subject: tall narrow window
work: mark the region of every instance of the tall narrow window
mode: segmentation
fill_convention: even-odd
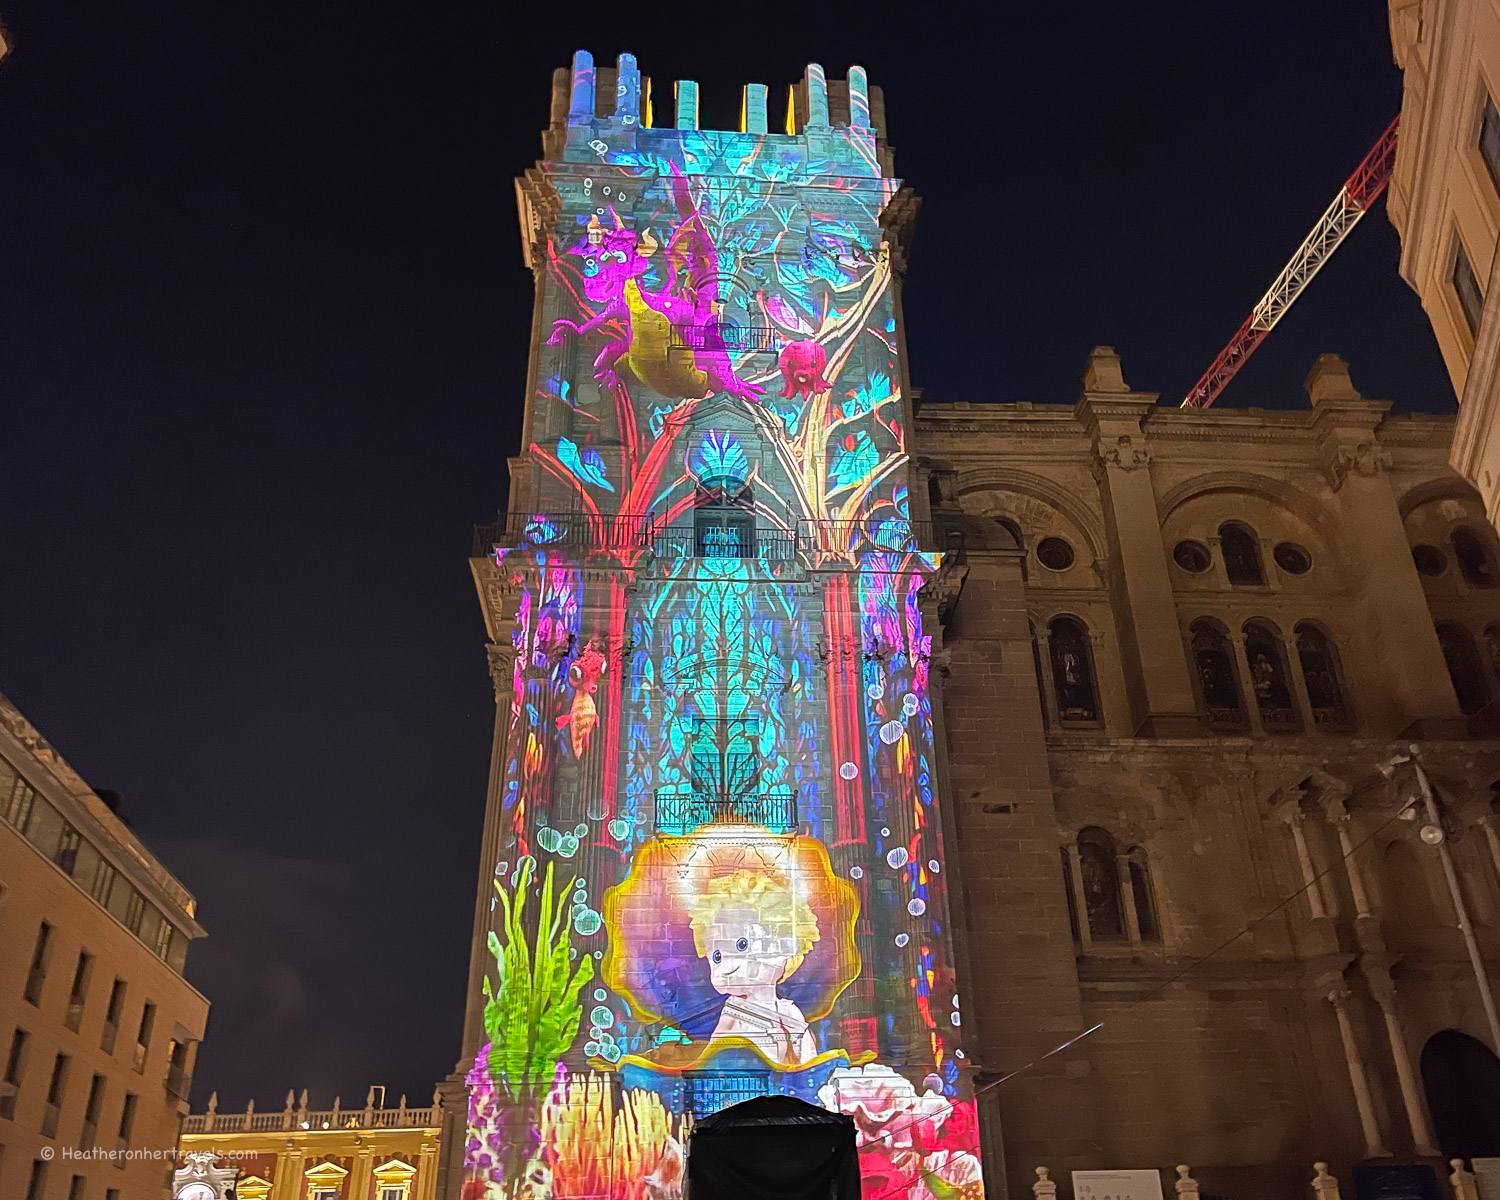
[[[1229,582],[1237,586],[1256,586],[1265,584],[1265,576],[1257,537],[1249,527],[1236,522],[1224,524],[1219,530],[1220,548]]]
[[[92,970],[93,956],[85,951],[79,954],[71,987],[65,1022],[70,1030],[76,1032],[79,1028]]]
[[[1492,183],[1500,195],[1500,116],[1493,99],[1486,93],[1481,115],[1478,143],[1478,148]]]
[[[80,832],[65,820],[61,830],[57,847],[53,855],[54,862],[66,873],[71,876],[74,872],[82,839]]]
[[[1071,723],[1095,723],[1100,719],[1089,635],[1082,623],[1070,617],[1057,617],[1049,625],[1050,653],[1054,687],[1060,719],[1064,725]]]
[[[1212,621],[1201,619],[1190,625],[1191,643],[1195,671],[1209,726],[1221,729],[1244,729],[1247,723],[1232,652],[1225,632]]]
[[[93,1147],[97,1134],[98,1125],[102,1111],[106,1080],[104,1075],[96,1073],[92,1077],[84,1113],[79,1145],[80,1149],[87,1150]]]
[[[1455,236],[1454,262],[1451,274],[1451,282],[1458,299],[1470,335],[1476,335],[1480,323],[1484,301],[1482,290],[1472,265],[1461,241]]]
[[[52,1138],[56,1136],[70,1065],[70,1059],[68,1055],[60,1053],[56,1055],[45,1100],[41,1130],[43,1137]]]
[[[1452,544],[1464,581],[1471,587],[1491,588],[1500,583],[1488,548],[1475,531],[1463,526],[1454,528],[1452,535]]]
[[[46,922],[41,922],[23,995],[25,1000],[34,1005],[39,1005],[46,977],[48,959],[50,950],[52,927]]]
[[[0,1082],[0,1117],[7,1119],[14,1119],[17,1095],[22,1079],[30,1036],[25,1030],[17,1028],[13,1033],[6,1061],[4,1077]]]
[[[1317,626],[1309,622],[1301,622],[1295,628],[1297,653],[1316,727],[1320,729],[1343,729],[1350,725],[1350,715],[1345,701],[1338,652],[1332,640]]]
[[[1139,846],[1129,851],[1128,862],[1131,888],[1141,940],[1160,940],[1160,930],[1154,893],[1145,850]]]
[[[122,1014],[126,985],[124,980],[117,977],[112,986],[106,1010],[105,1019],[101,1040],[101,1049],[106,1053],[112,1053],[118,1033]]]
[[[143,1071],[145,1059],[151,1040],[156,1012],[156,1005],[148,1002],[144,1005],[133,1057],[133,1066],[136,1071]]]
[[[1444,658],[1462,713],[1472,716],[1486,706],[1490,699],[1490,687],[1472,637],[1463,626],[1450,622],[1437,625],[1437,633]]]
[[[1244,627],[1245,652],[1257,705],[1266,732],[1300,732],[1302,723],[1290,690],[1283,644],[1277,630],[1262,622],[1253,620]]]
[[[32,1161],[31,1171],[25,1196],[25,1200],[42,1200],[46,1189],[46,1179],[48,1163],[40,1158]]]
[[[1088,828],[1079,832],[1078,843],[1086,915],[1091,935],[1097,939],[1121,938],[1126,934],[1122,910],[1119,871],[1113,839],[1104,829]]]
[[[138,1095],[131,1093],[127,1093],[122,1106],[120,1122],[118,1127],[117,1148],[122,1151],[128,1149],[133,1132],[133,1128],[138,1104]]]

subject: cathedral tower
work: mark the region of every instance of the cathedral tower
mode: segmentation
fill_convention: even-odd
[[[654,90],[629,54],[603,70],[582,50],[556,79],[543,159],[517,183],[524,248],[537,283],[522,455],[512,465],[509,511],[482,537],[473,562],[489,633],[498,707],[464,1050],[468,1132],[446,1192],[471,1198],[678,1195],[692,1120],[756,1095],[787,1094],[855,1117],[867,1195],[976,1196],[983,1193],[944,856],[946,812],[928,688],[934,615],[923,588],[941,564],[929,530],[908,504],[908,438],[912,420],[898,288],[916,200],[893,174],[880,99],[857,66],[832,84],[815,64],[790,94],[784,131],[769,131],[767,87],[744,87],[739,131],[700,130],[696,82]],[[673,128],[653,119],[671,101]]]

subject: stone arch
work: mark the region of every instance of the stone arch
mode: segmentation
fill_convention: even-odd
[[[1008,491],[1031,497],[1054,509],[1079,530],[1088,542],[1091,556],[1097,560],[1105,556],[1107,539],[1101,515],[1081,500],[1078,493],[1051,479],[1035,473],[1008,468],[986,467],[959,473],[955,493],[961,500],[986,491]]]
[[[1403,519],[1421,505],[1438,500],[1451,499],[1483,503],[1481,495],[1471,484],[1456,473],[1452,473],[1416,484],[1402,493],[1398,499],[1398,512]]]
[[[1443,1029],[1430,1036],[1421,1051],[1420,1070],[1435,1134],[1443,1158],[1466,1158],[1500,1156],[1500,1059],[1480,1040],[1457,1029]]]
[[[1313,528],[1330,548],[1339,545],[1338,523],[1327,507],[1313,495],[1287,482],[1245,471],[1225,470],[1197,475],[1169,489],[1158,500],[1159,517],[1163,525],[1173,513],[1191,500],[1214,493],[1247,493],[1256,495],[1292,513]]]

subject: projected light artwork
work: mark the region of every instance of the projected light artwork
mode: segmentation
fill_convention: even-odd
[[[546,135],[547,157],[522,181],[523,215],[539,284],[539,313],[525,458],[514,471],[511,512],[480,585],[493,596],[495,637],[516,655],[500,745],[500,826],[487,945],[482,1044],[471,1069],[465,1198],[678,1197],[693,1120],[755,1095],[787,1094],[854,1117],[866,1197],[945,1200],[981,1196],[978,1126],[964,1056],[948,912],[929,682],[933,638],[918,595],[939,562],[908,509],[903,380],[891,250],[881,223],[901,188],[871,122],[863,71],[831,90],[815,66],[801,86],[796,134],[767,133],[764,88],[746,88],[744,132],[697,130],[695,84],[677,85],[677,128],[649,128],[649,87],[627,54],[608,72],[580,51],[571,73],[568,113]]]

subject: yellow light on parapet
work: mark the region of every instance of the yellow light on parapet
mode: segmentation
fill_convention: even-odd
[[[786,134],[795,136],[795,85],[789,85],[788,98],[786,112]]]
[[[654,128],[654,109],[652,99],[652,85],[650,77],[642,77],[643,95],[643,128]]]

